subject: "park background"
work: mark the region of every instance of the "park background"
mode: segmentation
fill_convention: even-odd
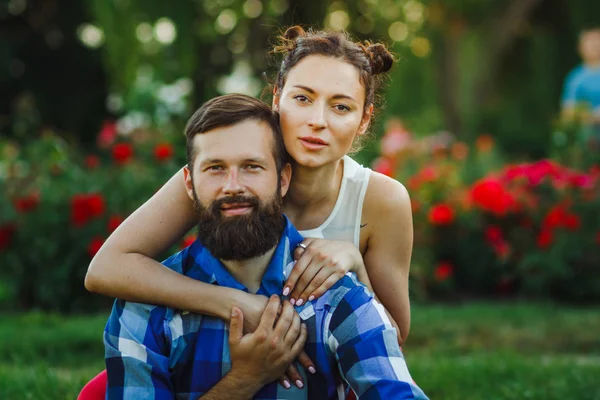
[[[577,42],[580,29],[600,25],[600,2],[589,0],[366,0],[337,1],[267,0],[161,1],[107,0],[11,0],[0,2],[0,380],[0,398],[74,399],[83,384],[103,368],[102,331],[112,300],[85,292],[83,281],[88,264],[107,236],[137,207],[150,197],[185,161],[183,127],[188,117],[204,101],[222,93],[242,92],[271,101],[268,86],[277,72],[277,58],[267,53],[282,28],[292,24],[346,30],[359,40],[381,41],[390,45],[398,60],[383,89],[369,143],[353,157],[365,165],[398,179],[408,188],[413,204],[415,240],[411,270],[412,330],[404,349],[413,377],[433,399],[600,399],[600,174],[598,153],[586,146],[589,129],[584,120],[560,120],[560,98],[565,75],[578,64]],[[193,232],[173,247],[173,252],[193,241]]]

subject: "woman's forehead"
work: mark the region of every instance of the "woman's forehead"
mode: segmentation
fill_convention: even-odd
[[[284,89],[300,86],[309,88],[318,94],[329,95],[340,94],[355,98],[358,101],[363,101],[365,90],[360,80],[360,75],[358,69],[351,64],[345,61],[331,57],[316,55],[312,55],[304,58],[291,68],[286,78]]]

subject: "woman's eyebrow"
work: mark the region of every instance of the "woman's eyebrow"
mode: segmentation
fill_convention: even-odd
[[[334,99],[348,99],[356,102],[356,100],[352,97],[348,95],[342,94],[336,94],[331,97]],[[313,94],[317,93],[311,88],[303,85],[294,85],[293,87],[301,89],[312,94]]]

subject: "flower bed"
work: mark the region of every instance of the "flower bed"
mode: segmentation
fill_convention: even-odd
[[[443,134],[420,140],[411,140],[411,134],[398,125],[392,125],[382,140],[382,157],[374,161],[373,168],[404,183],[411,195],[414,218],[415,241],[411,273],[413,294],[418,297],[433,297],[530,295],[573,301],[600,301],[600,168],[594,165],[587,171],[575,170],[551,160],[544,160],[511,164],[505,163],[495,149],[492,136],[481,135],[472,148]]]

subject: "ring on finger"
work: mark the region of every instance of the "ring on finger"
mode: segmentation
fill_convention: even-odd
[[[305,244],[301,243],[300,243],[296,246],[299,247],[305,250],[307,249],[307,246]]]

